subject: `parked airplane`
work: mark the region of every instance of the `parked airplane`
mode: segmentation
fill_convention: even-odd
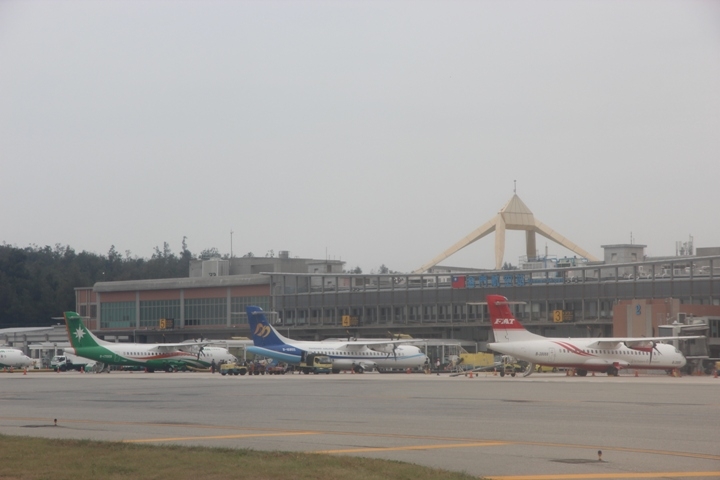
[[[394,340],[298,341],[289,339],[281,335],[270,324],[261,308],[256,306],[247,306],[246,310],[254,346],[246,347],[249,352],[295,365],[299,364],[303,356],[310,353],[326,354],[332,361],[334,374],[344,369],[361,373],[367,370],[391,368],[402,369],[419,367],[427,363],[427,357],[417,346],[404,345],[418,340]]]
[[[495,342],[487,345],[490,350],[510,356],[530,364],[524,375],[532,374],[535,365],[575,368],[578,376],[586,376],[589,371],[606,373],[610,375],[617,376],[620,369],[662,369],[666,370],[680,368],[686,364],[686,360],[682,353],[672,345],[658,342],[680,339],[685,340],[704,337],[650,337],[594,338],[551,338],[531,333],[524,328],[511,312],[508,300],[501,295],[487,295],[487,301]]]
[[[27,367],[32,365],[32,360],[21,351],[16,349],[0,349],[0,368],[18,368]]]
[[[150,372],[157,370],[173,371],[190,366],[198,368],[208,368],[214,359],[216,364],[223,360],[230,363],[238,360],[224,348],[206,346],[208,342],[202,342],[167,344],[111,343],[100,339],[94,335],[86,328],[78,314],[74,312],[64,312],[65,320],[69,339],[75,354],[108,365],[145,367]]]

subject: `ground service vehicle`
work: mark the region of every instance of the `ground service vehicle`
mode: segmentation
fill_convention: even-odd
[[[82,371],[91,370],[95,363],[79,357],[66,355],[59,355],[53,357],[51,360],[50,367],[52,370],[64,372],[70,370]]]
[[[323,355],[310,353],[304,353],[301,358],[301,361],[297,369],[301,372],[307,374],[312,373],[316,374],[321,373],[329,374],[332,370],[333,365],[331,360],[327,355]]]
[[[513,357],[507,355],[503,355],[501,363],[497,369],[501,377],[504,377],[506,374],[512,376],[510,377],[515,377],[517,373],[523,372],[523,366],[519,365]]]
[[[287,366],[283,365],[274,365],[272,366],[267,366],[266,369],[266,373],[270,375],[284,375],[287,371]]]
[[[225,376],[226,375],[244,375],[249,372],[246,366],[235,363],[226,363],[221,365],[220,366],[219,371],[221,375]]]
[[[558,368],[554,366],[549,366],[537,365],[536,368],[536,372],[541,373],[550,372],[554,372],[552,373],[558,372]]]
[[[264,375],[266,372],[266,365],[263,363],[256,361],[254,362],[249,362],[248,367],[248,373],[251,375]]]

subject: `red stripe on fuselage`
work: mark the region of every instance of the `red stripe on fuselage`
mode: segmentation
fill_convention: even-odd
[[[575,346],[569,343],[556,341],[552,342],[568,350],[572,353],[574,353],[581,356],[596,356],[591,354],[584,351],[578,347]]]

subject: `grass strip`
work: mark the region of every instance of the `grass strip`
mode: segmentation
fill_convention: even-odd
[[[434,469],[404,462],[356,457],[288,452],[271,452],[239,449],[175,446],[137,445],[126,443],[0,435],[0,480],[117,480],[138,479],[161,480],[211,480],[234,479],[273,480],[373,480],[389,479],[412,480],[468,480],[477,478],[467,474]]]

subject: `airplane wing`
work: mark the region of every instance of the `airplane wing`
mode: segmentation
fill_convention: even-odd
[[[653,348],[656,343],[674,340],[688,340],[706,338],[703,336],[666,336],[664,337],[616,337],[604,339],[600,339],[592,344],[589,344],[587,348],[609,349],[613,349],[621,345],[624,345],[630,348]]]
[[[424,339],[412,339],[390,340],[384,340],[381,339],[377,340],[354,340],[340,343],[339,346],[342,347],[346,347],[350,348],[355,347],[361,348],[364,347],[373,348],[373,346],[393,345],[406,344],[421,343],[425,341]]]
[[[211,342],[203,341],[205,342],[195,342],[173,343],[167,343],[157,344],[149,350],[154,351],[165,353],[179,350],[189,352],[196,352],[200,348],[211,344]]]
[[[340,344],[340,348],[346,348],[350,350],[362,350],[364,347],[374,351],[389,354],[387,355],[395,354],[395,350],[398,345],[421,342],[424,340],[412,339],[403,339],[401,340],[365,340],[357,341],[359,340],[344,342]]]
[[[151,350],[150,351],[165,353],[177,351],[182,349],[176,344],[158,344],[149,349]]]

